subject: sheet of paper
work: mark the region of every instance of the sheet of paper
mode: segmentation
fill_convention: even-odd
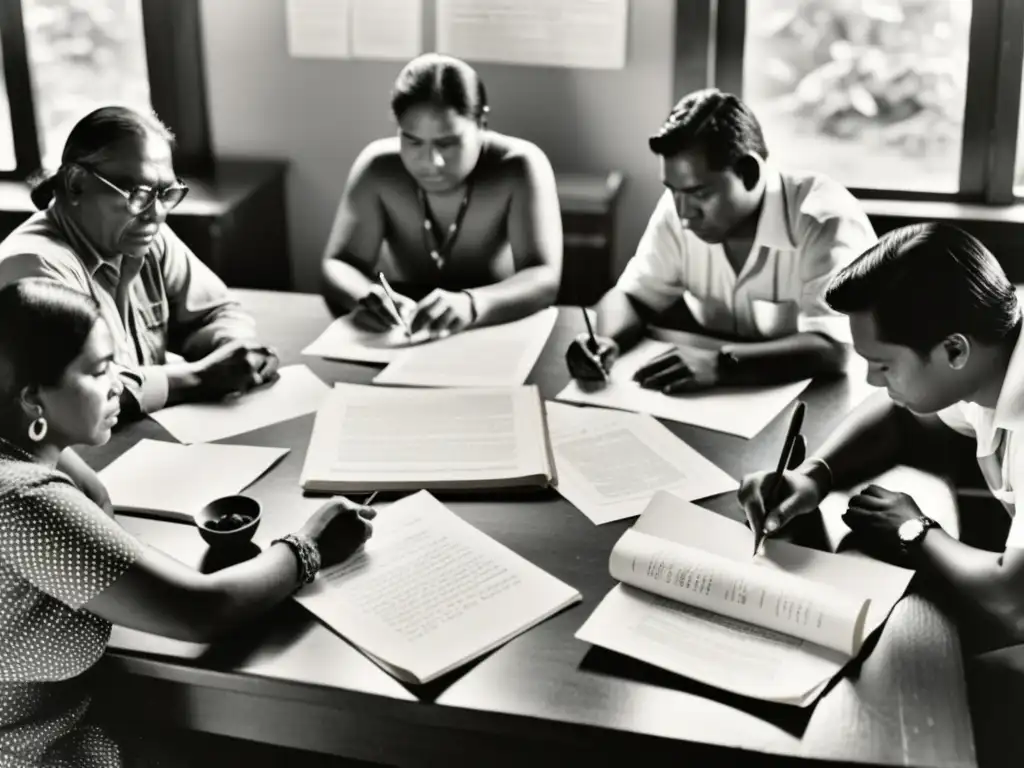
[[[850,528],[841,519],[847,510],[850,498],[867,485],[874,484],[895,492],[908,493],[914,498],[922,512],[938,522],[945,532],[958,540],[960,533],[959,517],[955,490],[947,480],[911,467],[899,466],[857,485],[851,491],[834,491],[821,503],[820,508],[826,536],[832,551],[836,551],[850,532]]]
[[[286,0],[287,39],[289,55],[299,58],[347,58],[350,54],[350,0]]]
[[[405,349],[373,381],[378,384],[449,387],[488,387],[521,385],[525,382],[542,351],[558,317],[558,309],[551,307],[515,322],[466,331],[425,346]]]
[[[150,415],[182,443],[209,442],[240,434],[316,411],[330,388],[304,365],[294,365],[279,369],[279,381],[236,398],[214,403],[187,403],[165,408]]]
[[[298,602],[392,673],[410,681],[427,682],[509,640],[581,598],[579,593],[459,518],[427,492],[421,491],[382,509],[374,522],[374,534],[361,551],[339,566],[322,571],[314,582],[295,596]]]
[[[628,0],[455,0],[437,0],[437,50],[465,59],[527,65],[609,69],[622,69],[626,61],[628,10]]]
[[[287,453],[288,449],[251,446],[212,444],[185,445],[148,439],[143,439],[98,473],[109,494],[116,511],[123,513],[139,512],[150,516],[188,522],[205,505],[218,498],[239,493],[262,475]]]
[[[687,500],[694,500],[734,490],[738,487],[737,481],[674,435],[651,416],[611,410],[584,408],[546,401],[548,426],[557,473],[557,491],[597,525],[639,515],[656,492],[663,489]]]
[[[432,342],[429,334],[425,332],[417,333],[411,340],[400,327],[395,327],[384,333],[375,333],[360,329],[351,321],[351,315],[346,315],[333,321],[316,340],[302,350],[302,354],[329,359],[371,363],[387,363],[393,360],[407,347]]]
[[[642,388],[632,380],[636,371],[652,359],[670,349],[671,344],[651,339],[644,339],[620,358],[613,367],[609,383],[602,389],[586,393],[574,380],[556,396],[557,400],[644,413],[657,417],[749,438],[756,435],[808,386],[810,379],[774,386],[742,388],[719,388],[707,391],[673,396]]]
[[[493,486],[517,478],[550,475],[545,428],[536,387],[453,389],[414,389],[365,386],[337,383],[318,413],[302,475],[303,486],[310,490],[371,490],[384,488]]]
[[[778,632],[767,630],[621,585],[606,597],[575,636],[581,639],[657,665],[699,681],[746,696],[804,706],[810,703],[848,660],[850,656]],[[764,554],[752,559],[753,538],[747,526],[660,491],[630,531],[680,544],[743,564],[755,562],[759,567],[780,570],[844,593],[854,600],[869,600],[864,625],[865,637],[880,626],[909,584],[913,572],[852,553],[830,554],[771,539],[766,542]]]
[[[407,60],[419,55],[423,49],[423,0],[349,0],[351,4],[352,55],[356,57],[365,58]]]

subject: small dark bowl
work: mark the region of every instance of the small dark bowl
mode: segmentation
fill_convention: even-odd
[[[211,547],[225,547],[236,548],[246,545],[251,539],[259,524],[261,516],[261,504],[256,500],[244,495],[233,495],[217,499],[204,506],[193,518],[201,536]],[[218,521],[233,514],[245,515],[251,518],[248,523],[225,530],[220,530],[207,527],[211,521]]]

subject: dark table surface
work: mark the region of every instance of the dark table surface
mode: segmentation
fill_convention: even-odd
[[[742,699],[579,641],[572,636],[614,583],[606,565],[612,546],[632,520],[596,526],[551,490],[530,495],[441,499],[463,518],[581,592],[584,600],[481,659],[427,686],[412,687],[398,682],[292,602],[213,646],[186,644],[116,627],[101,672],[101,703],[122,715],[389,764],[495,764],[608,762],[626,750],[645,760],[687,758],[715,764],[761,764],[763,754],[815,760],[890,765],[975,766],[976,760],[959,640],[951,618],[923,595],[910,594],[897,605],[870,653],[855,662],[814,707],[805,710]],[[330,318],[319,296],[238,290],[242,302],[257,319],[264,340],[280,349],[283,364],[304,363],[326,381],[369,383],[376,368],[303,357],[299,352],[324,329]],[[284,460],[246,492],[262,501],[265,515],[255,540],[262,544],[297,527],[324,500],[303,497],[297,483],[313,419],[311,415],[275,425],[223,442],[291,448]],[[750,470],[774,466],[787,424],[783,414],[751,441],[665,421],[672,431],[737,478]],[[812,384],[802,397],[808,406],[803,432],[814,447],[865,392],[853,378]],[[121,515],[122,524],[145,541],[196,567],[210,567],[206,546],[192,526]],[[551,399],[568,382],[561,352],[583,324],[578,312],[564,311],[530,378]],[[118,432],[108,445],[84,453],[93,466],[102,467],[143,437],[170,439],[156,422],[147,419]],[[731,493],[700,503],[739,520],[741,513]]]

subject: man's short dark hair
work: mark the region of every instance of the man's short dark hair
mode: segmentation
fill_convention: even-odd
[[[768,152],[760,124],[749,107],[735,95],[712,88],[694,92],[682,98],[675,106],[658,133],[649,139],[649,146],[652,152],[661,156],[669,157],[694,148],[703,151],[709,167],[716,171],[731,168],[745,155],[755,154],[767,160]]]
[[[879,338],[885,342],[910,348],[925,356],[944,339],[958,332],[984,344],[994,344],[1003,340],[1018,325],[1020,313],[1014,288],[994,256],[979,240],[955,226],[942,223],[923,223],[903,227],[885,234],[876,244],[834,276],[826,290],[825,299],[830,307],[845,314],[870,310],[877,326]]]

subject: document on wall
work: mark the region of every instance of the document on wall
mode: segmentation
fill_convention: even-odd
[[[736,694],[801,707],[812,704],[835,675],[858,653],[866,638],[881,626],[908,586],[914,572],[852,554],[834,554],[801,547],[781,540],[767,539],[763,554],[752,557],[753,536],[744,525],[663,492],[658,493],[631,529],[614,546],[609,563],[610,574],[619,581],[577,632],[578,638]]]
[[[384,490],[508,488],[522,486],[546,487],[555,479],[542,404],[537,387],[414,389],[382,387],[337,383],[317,413],[300,480],[305,490],[339,493]]]
[[[523,385],[536,363],[557,321],[559,309],[551,307],[514,322],[468,330],[424,346],[403,350],[373,381],[378,384],[447,387],[483,387]]]
[[[363,58],[408,60],[423,52],[422,0],[349,0],[351,4],[352,56]]]
[[[874,484],[891,491],[907,493],[915,500],[922,512],[936,521],[948,535],[956,539],[960,537],[959,514],[956,499],[956,490],[948,480],[912,467],[897,466],[877,476],[856,485],[853,489],[834,491],[822,501],[819,507],[822,518],[824,531],[831,550],[835,552],[840,550],[851,530],[842,519],[848,508],[850,499],[869,484]]]
[[[608,69],[622,69],[626,62],[629,0],[458,0],[437,0],[436,37],[438,51],[466,59],[524,65]]]
[[[384,507],[374,522],[374,533],[362,550],[338,566],[324,570],[294,599],[389,673],[408,683],[426,683],[488,652],[582,599],[580,593],[461,519],[424,490]]]
[[[210,502],[218,498],[239,493],[266,472],[287,453],[288,449],[251,446],[212,444],[185,445],[157,440],[143,439],[98,473],[116,511],[120,513],[133,513],[179,522],[191,522],[195,513]]]
[[[149,415],[182,443],[209,442],[247,432],[316,411],[330,388],[303,364],[279,368],[277,381],[242,395],[217,402],[189,403],[172,406],[155,412]]]
[[[668,396],[658,391],[642,388],[632,379],[637,370],[657,356],[672,349],[672,344],[651,339],[645,339],[623,355],[613,366],[608,384],[595,392],[585,391],[574,380],[556,396],[556,400],[637,412],[748,438],[755,436],[809,385],[810,379],[779,385],[752,387],[721,387],[705,391]]]
[[[352,315],[348,314],[333,321],[318,338],[302,350],[302,354],[328,359],[367,363],[384,364],[392,362],[405,348],[434,341],[425,329],[410,337],[406,336],[402,328],[396,326],[385,332],[373,332],[359,328],[352,320]]]
[[[558,492],[597,525],[639,515],[658,490],[668,491],[685,500],[695,500],[735,490],[739,483],[648,415],[601,409],[583,408],[552,402],[545,402],[550,438],[555,461]]]
[[[348,58],[350,54],[350,0],[286,0],[287,39],[289,55],[298,58]]]

